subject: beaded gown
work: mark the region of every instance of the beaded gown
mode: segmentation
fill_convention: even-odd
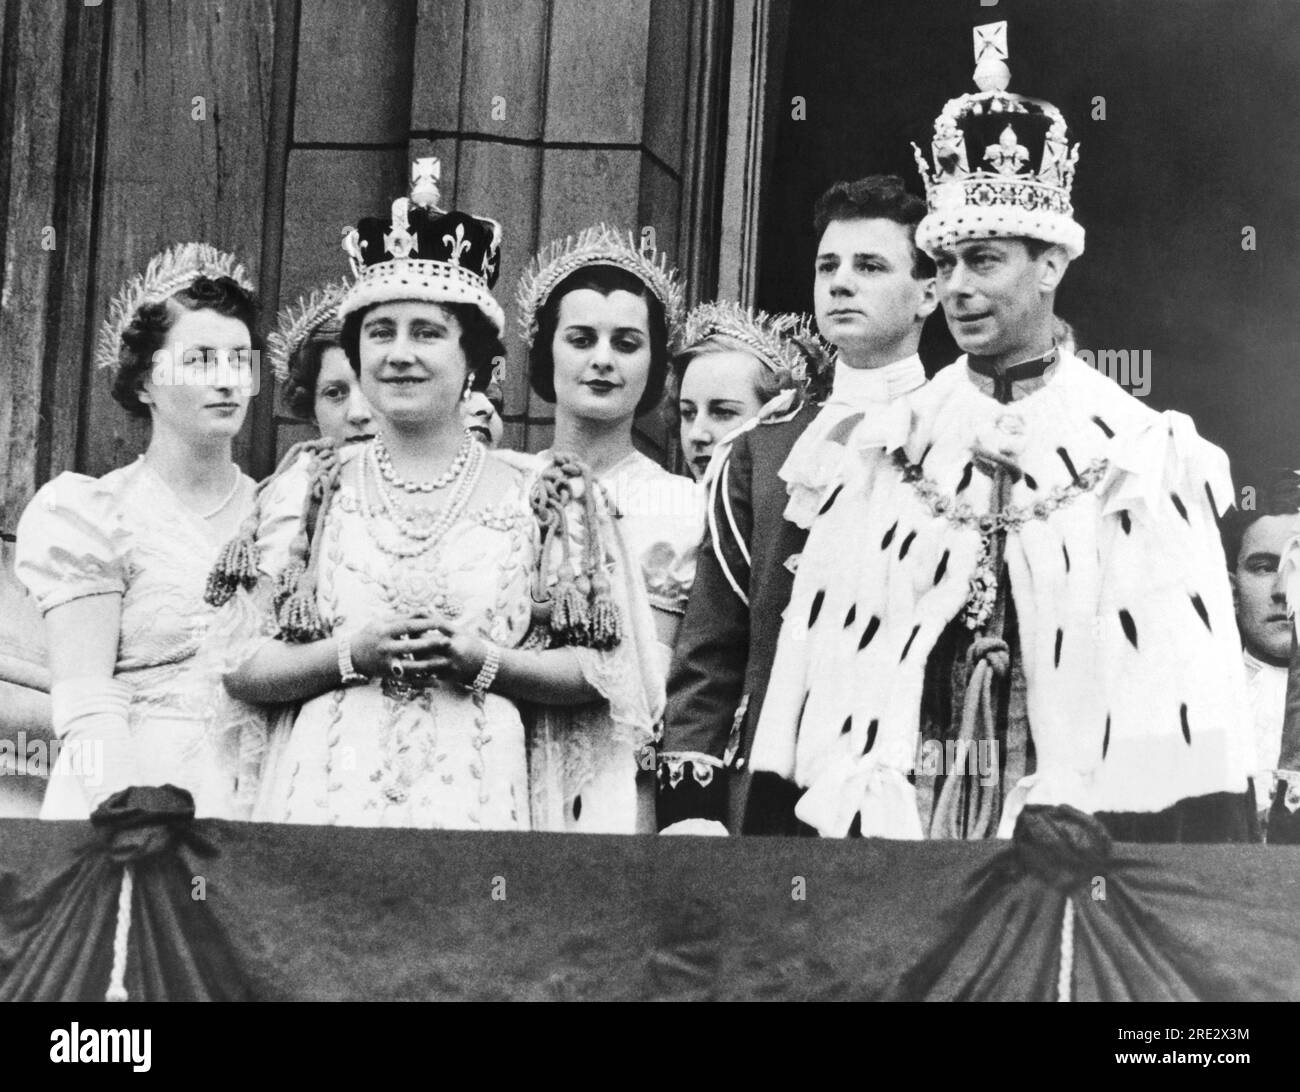
[[[214,698],[222,687],[215,665],[198,652],[216,612],[202,601],[206,578],[221,546],[252,507],[256,485],[240,473],[226,503],[207,519],[186,506],[143,458],[98,478],[64,472],[39,490],[19,521],[15,571],[43,612],[81,598],[115,592],[123,597],[115,677],[132,687],[127,723],[134,745],[135,784],[173,784],[192,793],[198,816],[248,819],[256,789],[264,739],[251,722],[235,724],[218,715]],[[88,805],[76,775],[53,773],[41,813],[43,818],[72,819],[88,817]]]
[[[335,687],[304,702],[291,724],[284,720],[277,727],[256,812],[265,821],[358,826],[525,830],[529,825],[524,727],[516,703],[497,694],[478,695],[452,682],[410,689],[376,678],[361,684]],[[408,538],[385,504],[373,444],[369,442],[342,449],[339,488],[325,515],[319,545],[316,605],[327,630],[348,632],[387,614],[441,613],[505,649],[520,645],[530,626],[530,583],[537,545],[526,474],[510,469],[510,486],[495,503],[462,511],[440,537]],[[253,600],[265,635],[272,631],[268,592],[287,558],[287,544],[296,529],[310,482],[307,457],[269,485],[264,494],[257,538],[262,571]]]

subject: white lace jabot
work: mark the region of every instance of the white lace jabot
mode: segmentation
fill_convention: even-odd
[[[874,403],[887,402],[921,387],[927,380],[919,355],[914,355],[881,368],[869,369],[851,368],[837,357],[832,388],[826,404],[827,408],[843,405],[851,412],[864,409]]]
[[[803,527],[809,526],[825,491],[836,472],[845,449],[843,442],[832,442],[827,439],[846,418],[877,411],[925,385],[926,375],[919,356],[915,354],[887,366],[873,369],[854,369],[837,357],[832,390],[820,412],[795,443],[780,471],[790,497],[785,514],[785,518]]]

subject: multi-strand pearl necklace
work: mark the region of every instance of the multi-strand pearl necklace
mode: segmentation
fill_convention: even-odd
[[[445,506],[431,520],[427,511],[421,509],[419,515],[408,513],[386,487],[372,444],[361,468],[361,505],[367,530],[381,551],[393,557],[410,558],[422,555],[439,542],[462,516],[477,485],[486,461],[486,451],[479,443],[472,443],[467,459],[456,480]],[[385,541],[374,517],[377,510],[386,516],[401,537],[415,545],[406,545]],[[378,496],[378,504],[374,503],[371,492],[372,485]]]
[[[383,442],[382,433],[376,435],[372,444],[376,465],[383,480],[394,487],[411,494],[430,493],[443,489],[452,484],[460,476],[471,456],[472,450],[478,443],[468,430],[447,471],[435,479],[422,482],[406,481],[397,474],[391,460],[391,456]]]

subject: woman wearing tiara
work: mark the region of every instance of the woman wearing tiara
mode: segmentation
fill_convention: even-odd
[[[664,682],[675,636],[693,578],[695,551],[703,531],[703,511],[692,480],[669,473],[634,448],[632,434],[635,418],[659,406],[682,313],[682,289],[662,258],[645,255],[616,231],[601,224],[542,252],[520,286],[521,322],[529,352],[530,383],[540,397],[555,404],[554,452],[579,453],[614,504],[621,545],[629,561],[615,572],[635,615],[629,629],[647,702],[642,714],[633,720],[602,714],[581,723],[563,711],[542,710],[537,719],[531,755],[534,823],[538,828],[598,833],[654,832],[653,739],[662,709]]]
[[[341,344],[342,324],[337,309],[348,287],[346,282],[326,285],[279,314],[277,329],[267,339],[269,357],[281,389],[282,402],[297,419],[314,422],[323,438],[345,443],[371,439],[376,428],[373,414]]]
[[[773,315],[752,312],[736,303],[712,302],[699,305],[687,315],[682,347],[673,358],[670,411],[676,414],[682,451],[696,481],[704,479],[715,449],[765,409],[768,414],[787,413],[796,408],[803,396],[817,402],[824,394],[830,372],[828,355],[806,319],[793,314]],[[791,392],[777,403],[772,401],[785,392]]]
[[[392,218],[363,220],[345,242],[358,278],[341,301],[342,344],[382,428],[373,440],[338,448],[315,444],[263,488],[256,515],[223,554],[210,587],[212,601],[226,603],[225,630],[236,634],[250,611],[267,635],[227,659],[226,687],[243,702],[302,702],[289,735],[267,772],[256,815],[271,821],[366,826],[527,830],[529,823],[525,738],[517,698],[560,703],[600,701],[604,678],[619,678],[619,621],[624,612],[607,594],[580,596],[570,577],[550,618],[533,603],[549,582],[538,571],[569,546],[553,533],[581,513],[587,550],[578,565],[587,590],[606,581],[596,500],[575,466],[549,466],[531,477],[489,452],[463,429],[462,395],[488,379],[501,353],[502,311],[489,291],[496,274],[500,232],[495,222],[437,208],[437,162],[416,161],[411,199],[394,201]],[[282,562],[275,542],[259,541],[258,528],[278,528],[287,516],[298,528]],[[544,622],[551,644],[569,646],[527,652],[521,646]]]
[[[99,338],[95,366],[113,371],[113,397],[129,414],[151,421],[149,447],[135,462],[97,479],[64,472],[38,492],[19,521],[16,572],[44,613],[49,647],[54,731],[63,744],[41,812],[45,818],[83,818],[108,796],[129,786],[173,784],[192,793],[198,815],[246,819],[256,785],[257,743],[220,728],[209,701],[213,682],[196,652],[214,613],[202,601],[207,569],[252,506],[255,486],[232,461],[232,440],[242,426],[251,392],[256,310],[251,286],[234,257],[194,242],[161,253],[118,294]]]

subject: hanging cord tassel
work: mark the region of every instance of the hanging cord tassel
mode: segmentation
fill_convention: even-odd
[[[598,650],[607,650],[617,647],[622,638],[622,620],[620,611],[613,598],[610,580],[604,570],[604,552],[602,547],[597,500],[597,484],[594,479],[587,480],[580,478],[582,491],[578,499],[582,500],[585,525],[585,561],[590,609],[588,619],[588,633],[590,646]]]
[[[991,754],[996,754],[996,698],[993,681],[1007,677],[1010,669],[1009,647],[998,637],[977,637],[969,650],[967,663],[971,666],[960,724],[953,768],[948,770],[932,818],[932,836],[956,839],[981,839],[991,837],[994,833],[1000,809],[999,788],[996,782],[990,786],[978,785],[976,775],[965,772],[969,767],[968,754],[982,742],[989,746]]]
[[[1072,1001],[1072,984],[1074,949],[1074,905],[1071,897],[1066,896],[1063,916],[1057,991],[1057,1002]]]
[[[254,505],[234,538],[224,544],[208,576],[205,587],[204,600],[210,606],[219,607],[228,602],[240,588],[251,591],[258,579],[260,557],[256,541],[256,534],[261,518],[261,507],[265,490],[291,466],[304,451],[309,449],[308,442],[294,445],[285,455],[273,473],[258,485]]]
[[[125,983],[133,890],[133,871],[130,863],[123,865],[117,911],[116,925],[113,943],[113,958],[109,984],[105,997],[107,1002],[124,1002],[129,999]]]
[[[534,484],[530,496],[530,502],[539,530],[539,546],[532,578],[531,598],[532,602],[532,631],[549,634],[554,608],[553,600],[547,581],[550,565],[549,560],[553,553],[556,543],[556,529],[559,513],[549,502],[549,489],[543,473]]]
[[[341,466],[334,448],[319,452],[319,464],[308,494],[302,526],[294,541],[294,557],[303,567],[293,566],[294,575],[292,588],[287,580],[276,591],[277,597],[284,596],[278,609],[280,636],[289,643],[310,643],[328,635],[317,608],[316,593],[322,540],[329,506],[340,484]]]
[[[569,477],[578,472],[578,465],[562,456],[553,456],[553,462],[544,469],[534,484],[530,500],[542,534],[542,543],[535,578],[534,600],[538,603],[549,603],[549,626],[554,643],[563,646],[583,643],[588,622],[586,596],[579,592],[577,582],[579,574],[572,562],[569,528],[566,506],[573,495]],[[558,554],[559,562],[555,569],[556,581],[553,589],[547,588],[547,575],[551,570],[551,557]]]
[[[607,650],[617,646],[622,637],[623,621],[607,572],[598,513],[597,482],[576,458],[566,455],[554,455],[533,484],[529,500],[540,531],[541,543],[533,579],[534,625],[548,624],[552,643],[557,646],[581,646]],[[575,560],[571,531],[581,531],[581,557]],[[548,588],[548,574],[555,572],[555,585]],[[575,501],[578,510],[572,514],[569,509]],[[570,526],[571,518],[582,522]]]

